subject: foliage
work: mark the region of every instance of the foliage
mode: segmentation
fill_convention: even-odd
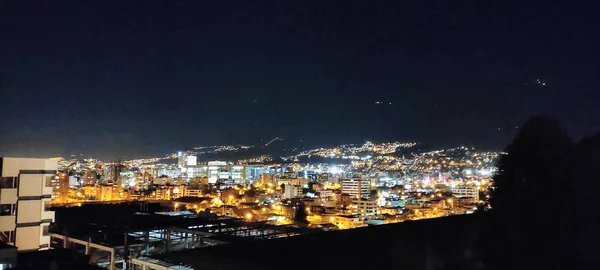
[[[571,139],[557,121],[545,116],[535,116],[528,121],[505,150],[507,154],[501,157],[498,164],[499,172],[494,179],[491,202],[492,209],[491,232],[485,236],[488,243],[494,243],[486,256],[487,264],[499,269],[552,268],[560,265],[559,256],[563,248],[560,241],[556,238],[563,228],[558,221],[566,214],[566,209],[555,202],[565,191],[569,158],[574,146]]]
[[[307,216],[306,207],[304,203],[301,202],[297,204],[295,211],[294,220],[297,222],[306,224],[308,223],[307,218]]]

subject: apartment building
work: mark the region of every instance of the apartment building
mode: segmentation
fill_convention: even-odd
[[[370,182],[359,177],[354,177],[350,179],[342,179],[341,182],[342,193],[346,193],[350,195],[353,199],[364,198],[369,197],[370,193]]]
[[[457,186],[452,188],[452,193],[454,197],[459,198],[467,198],[471,199],[473,203],[478,202],[479,200],[479,187],[474,185],[459,185]]]
[[[19,252],[26,251],[44,250],[49,248],[50,238],[47,227],[54,221],[54,212],[44,210],[52,197],[53,191],[51,183],[56,174],[58,161],[49,159],[21,158],[7,158],[0,158],[0,241],[16,246]]]

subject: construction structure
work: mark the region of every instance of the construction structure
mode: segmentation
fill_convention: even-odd
[[[118,220],[105,219],[103,224],[97,220],[79,221],[85,226],[79,226],[66,220],[62,224],[58,224],[50,234],[52,238],[52,246],[58,248],[73,249],[90,256],[91,263],[110,269],[186,269],[184,265],[171,265],[167,262],[159,262],[153,257],[171,252],[194,249],[239,242],[288,237],[307,233],[316,229],[297,228],[291,225],[278,226],[265,222],[250,222],[239,219],[194,214],[186,211],[179,212],[135,212],[128,216],[118,215],[125,217]],[[58,209],[59,214],[65,216],[78,216],[81,207]],[[92,208],[104,208],[109,212],[120,205],[88,205]],[[102,210],[94,211],[102,216]],[[132,207],[130,203],[123,207]]]

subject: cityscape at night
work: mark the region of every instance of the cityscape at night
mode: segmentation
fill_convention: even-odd
[[[0,269],[93,270],[294,269],[521,270],[599,270],[600,214],[600,101],[598,51],[600,40],[599,5],[593,1],[506,0],[502,1],[292,1],[3,1],[0,6]]]

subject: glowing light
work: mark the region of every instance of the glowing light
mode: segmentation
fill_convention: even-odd
[[[336,166],[332,166],[334,167],[330,167],[328,172],[332,174],[336,174],[343,173],[343,169],[342,171],[339,167]]]
[[[253,215],[251,213],[247,213],[245,216],[247,220],[248,219],[249,220],[253,218]]]

